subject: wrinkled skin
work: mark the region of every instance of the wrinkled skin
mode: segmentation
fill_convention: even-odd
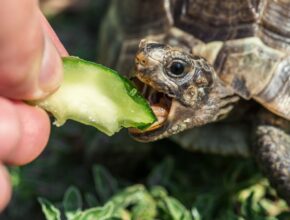
[[[289,109],[290,101],[290,72],[289,15],[290,1],[257,1],[213,0],[209,1],[195,0],[156,1],[150,0],[145,1],[139,0],[112,1],[108,15],[104,21],[104,25],[101,31],[103,46],[100,50],[104,63],[127,75],[131,70],[138,43],[143,38],[165,43],[180,48],[178,49],[162,45],[154,46],[149,42],[141,42],[136,59],[136,74],[138,78],[160,92],[164,92],[168,95],[160,93],[153,95],[152,89],[141,86],[142,94],[147,98],[159,121],[144,132],[131,129],[130,133],[139,141],[154,141],[186,129],[190,129],[173,136],[174,140],[187,150],[196,150],[226,155],[253,155],[273,186],[277,189],[279,195],[285,199],[290,205],[290,189],[289,185],[290,173],[290,139],[289,130],[290,113]],[[184,72],[177,77],[170,74],[170,61],[178,51],[182,63],[191,60]],[[181,48],[188,52],[203,57],[213,66],[215,71],[203,71],[207,68],[196,61],[201,58],[182,52]],[[241,101],[236,105],[232,114],[220,123],[212,123],[224,117],[233,107],[233,103],[238,100],[234,93],[241,97]],[[204,75],[211,77],[213,83],[198,83],[203,81]],[[263,112],[272,120],[265,122]],[[179,65],[171,68],[182,73]],[[287,127],[283,126],[276,121],[284,121]]]
[[[153,110],[158,119],[159,123],[153,125],[148,129],[144,131],[139,131],[135,129],[131,129],[131,133],[135,139],[145,142],[154,141],[180,132],[190,128],[203,125],[220,120],[225,117],[233,108],[233,104],[239,100],[231,88],[227,87],[219,78],[213,68],[203,58],[186,53],[180,49],[157,43],[142,40],[139,46],[139,50],[136,56],[136,77],[146,85],[148,85],[160,94],[167,94],[158,99],[151,99],[152,95],[144,94],[153,108]],[[290,204],[290,192],[289,181],[290,175],[288,171],[290,166],[289,154],[290,138],[286,131],[289,126],[289,121],[277,116],[266,110],[261,110],[252,124],[254,141],[253,151],[262,169],[267,174],[272,185],[277,189],[279,194]],[[170,104],[167,108],[162,105],[164,99],[170,100]],[[162,115],[165,120],[159,120],[159,115],[162,109],[168,113]],[[161,108],[156,108],[159,104]]]
[[[233,91],[223,83],[217,76],[213,68],[202,57],[194,56],[177,48],[173,48],[167,45],[142,40],[139,46],[139,50],[136,56],[136,77],[141,81],[160,93],[166,94],[170,100],[171,104],[169,108],[166,120],[153,128],[148,129],[144,132],[137,131],[132,128],[131,133],[137,140],[147,142],[156,140],[173,135],[191,127],[198,126],[219,120],[225,116],[232,110],[234,102],[238,101],[238,97],[234,95]]]

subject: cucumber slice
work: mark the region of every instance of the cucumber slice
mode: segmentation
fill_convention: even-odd
[[[69,119],[77,121],[87,125],[93,126],[108,135],[112,135],[123,127],[136,127],[140,129],[144,129],[156,120],[155,116],[147,102],[139,93],[132,83],[127,79],[123,77],[116,72],[99,64],[86,61],[76,57],[63,57],[64,71],[64,81],[57,91],[45,99],[35,101],[32,103],[51,113],[56,118],[55,125],[60,126],[64,124]]]

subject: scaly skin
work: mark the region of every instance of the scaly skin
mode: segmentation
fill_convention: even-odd
[[[289,127],[290,122],[280,117],[274,115],[269,112],[264,111],[259,118],[259,124],[255,127],[254,132],[254,145],[252,149],[256,158],[258,163],[265,174],[268,176],[271,183],[277,190],[278,194],[286,200],[289,205],[290,203],[290,170],[289,172],[290,164],[290,136],[287,130],[289,131],[290,125]]]
[[[206,60],[200,57],[189,54],[184,51],[163,44],[145,41],[141,41],[139,51],[136,56],[136,75],[140,81],[148,85],[159,92],[167,94],[172,100],[171,107],[166,121],[157,128],[138,133],[131,133],[137,140],[146,142],[155,140],[170,136],[190,128],[199,126],[214,122],[226,117],[233,107],[233,103],[238,102],[238,97],[234,95],[233,90],[226,86]],[[258,114],[258,119],[254,121],[258,124],[252,124],[254,133],[254,141],[255,145],[253,149],[254,154],[262,169],[276,188],[279,194],[290,204],[290,137],[286,130],[290,127],[290,123],[287,119],[277,116],[272,113],[265,110],[266,113],[263,112]],[[180,138],[182,145],[191,146],[187,144],[189,139]],[[265,82],[266,88],[275,88],[270,84]],[[216,152],[212,147],[202,149],[204,150],[208,149],[212,152]],[[237,86],[234,91],[242,91],[241,87]],[[225,151],[226,153],[235,151],[235,149],[232,151]],[[194,139],[190,141],[196,143]],[[281,92],[283,96],[283,90]]]
[[[137,62],[137,75],[140,80],[149,84],[160,92],[165,92],[173,98],[170,112],[164,124],[148,132],[133,135],[142,141],[152,141],[166,137],[192,127],[200,141],[191,140],[186,138],[186,147],[194,149],[201,147],[203,152],[208,149],[212,152],[240,152],[239,147],[234,150],[220,150],[224,143],[229,143],[233,136],[233,144],[229,144],[223,149],[233,149],[230,145],[239,146],[240,138],[245,138],[243,146],[255,143],[256,155],[270,180],[277,185],[281,195],[289,201],[289,188],[286,183],[279,186],[280,180],[286,177],[282,168],[273,168],[278,163],[289,167],[287,149],[281,146],[289,146],[287,129],[271,123],[265,124],[258,119],[259,125],[253,125],[257,120],[256,109],[263,108],[275,113],[267,117],[272,118],[274,114],[282,117],[284,121],[290,121],[290,25],[290,0],[188,0],[162,0],[158,1],[126,0],[122,1],[114,0],[111,9],[101,32],[107,46],[104,51],[103,60],[125,74],[129,73],[133,66],[134,55],[138,49],[138,42],[144,38],[168,44],[175,48],[171,48],[166,46],[148,50],[141,44],[139,59],[145,61],[143,67]],[[222,119],[230,112],[237,101],[237,96],[247,100],[252,99],[260,104],[254,103],[254,110],[237,119],[234,113],[226,123],[245,123],[247,128],[253,127],[257,141],[250,142],[249,134],[238,128],[222,138],[226,141],[216,142],[210,138],[212,130],[196,127]],[[175,55],[169,51],[178,52],[181,58],[190,61],[187,77],[182,77],[177,80],[166,74],[167,65],[166,61]],[[217,126],[212,126],[220,129],[214,130],[216,137],[224,133],[219,130],[223,128],[224,120]],[[213,66],[207,72],[207,62]],[[198,142],[206,145],[197,146]],[[164,57],[165,50],[169,56]],[[244,153],[248,150],[242,147]],[[239,109],[245,109],[244,105]]]

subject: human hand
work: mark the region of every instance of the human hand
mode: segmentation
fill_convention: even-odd
[[[30,106],[20,100],[25,100],[38,99],[46,96],[58,88],[62,78],[62,66],[60,56],[65,56],[68,54],[39,10],[37,0],[29,0],[25,1],[13,0],[5,0],[1,2],[0,13],[0,88],[0,212],[6,206],[11,197],[11,186],[8,174],[4,164],[23,165],[33,160],[40,154],[47,143],[50,131],[50,124],[48,116],[42,109]]]

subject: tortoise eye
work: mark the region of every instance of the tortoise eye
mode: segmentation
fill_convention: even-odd
[[[167,67],[167,71],[168,75],[172,76],[173,77],[180,77],[184,76],[187,72],[188,68],[188,64],[181,60],[175,60],[171,62]]]
[[[178,76],[182,74],[183,74],[183,73],[185,69],[185,67],[183,63],[175,61],[176,62],[171,63],[170,68],[170,72],[174,75]]]

